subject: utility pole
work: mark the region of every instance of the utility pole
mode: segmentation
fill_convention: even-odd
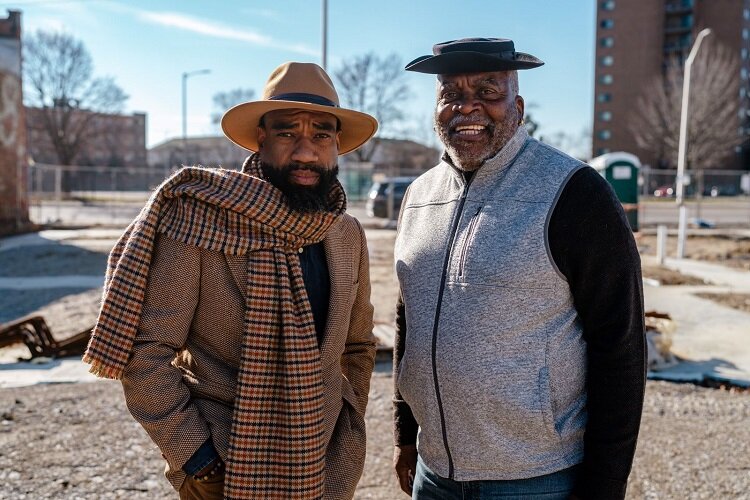
[[[325,71],[327,71],[327,18],[328,4],[327,0],[322,0],[322,66]]]

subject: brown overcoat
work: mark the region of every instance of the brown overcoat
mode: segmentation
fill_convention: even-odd
[[[225,461],[227,456],[235,390],[244,329],[247,258],[199,248],[159,235],[154,248],[141,320],[131,356],[121,379],[129,410],[158,446],[167,462],[166,476],[178,490],[185,477],[181,467],[210,435],[217,451]],[[328,319],[321,348],[324,388],[324,425],[327,441],[325,499],[347,499],[352,497],[363,468],[366,442],[364,418],[375,354],[375,339],[372,333],[373,308],[370,301],[369,260],[364,232],[356,219],[344,213],[331,228],[324,241],[331,286]]]

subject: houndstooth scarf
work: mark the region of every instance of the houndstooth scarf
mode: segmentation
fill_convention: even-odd
[[[142,211],[122,236],[109,256],[101,311],[84,358],[97,376],[120,379],[136,336],[146,289],[151,256],[156,234],[162,233],[176,240],[205,249],[236,255],[248,254],[245,328],[233,417],[224,493],[225,498],[305,499],[322,497],[324,481],[323,387],[320,357],[312,314],[303,281],[298,252],[301,247],[321,241],[346,206],[345,193],[337,181],[328,195],[329,212],[303,213],[289,209],[278,189],[264,180],[256,154],[246,161],[242,172],[191,167],[181,169],[158,188]]]

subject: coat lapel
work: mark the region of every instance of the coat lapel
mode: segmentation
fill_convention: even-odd
[[[326,356],[331,347],[332,339],[336,339],[335,330],[342,326],[337,322],[331,319],[336,318],[349,317],[342,313],[349,305],[350,294],[354,280],[352,262],[353,249],[350,242],[344,240],[344,224],[339,220],[331,229],[324,240],[324,246],[330,278],[330,298],[327,322],[321,348],[321,357],[325,366]]]
[[[225,252],[224,255],[233,278],[242,296],[246,298],[247,290],[247,255],[231,255]]]

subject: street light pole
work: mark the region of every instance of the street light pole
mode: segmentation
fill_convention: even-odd
[[[686,160],[688,124],[688,111],[691,67],[701,45],[702,40],[712,32],[709,28],[704,28],[698,35],[692,47],[684,67],[679,143],[678,150],[678,165],[676,183],[676,201],[679,211],[677,253],[678,258],[684,258],[685,249],[686,215],[687,210],[684,204],[684,173]]]
[[[210,69],[205,69],[188,72],[182,72],[182,133],[183,155],[183,159],[186,163],[190,162],[187,156],[187,81],[188,77],[201,74],[206,74],[210,73]]]

